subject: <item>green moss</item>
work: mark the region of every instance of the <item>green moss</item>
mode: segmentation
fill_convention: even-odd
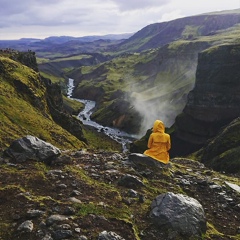
[[[77,113],[78,112],[82,111],[84,108],[84,104],[76,100],[71,99],[63,95],[63,101],[64,105],[65,105],[72,109],[72,111]]]
[[[40,71],[40,73],[44,78],[51,79],[52,82],[55,83],[63,83],[65,82],[65,78],[58,76],[58,75],[56,76],[50,73],[45,73],[47,72]]]
[[[13,230],[12,223],[10,222],[3,222],[1,218],[0,219],[0,235],[1,239],[11,239],[12,234]]]
[[[218,237],[221,239],[223,236],[224,235],[217,230],[216,229],[213,224],[212,224],[208,222],[207,223],[207,231],[205,235],[205,238],[210,239],[208,238],[212,239],[213,236],[216,240],[217,238]]]
[[[88,142],[88,146],[89,146],[93,149],[104,150],[112,152],[121,152],[122,150],[122,145],[117,142],[106,136],[104,133],[98,132],[90,127],[86,126],[83,126],[83,132]]]
[[[233,148],[228,150],[217,156],[211,159],[209,159],[206,165],[218,171],[220,171],[232,173],[239,173],[240,171],[240,161],[239,157],[240,153],[240,147],[236,147],[238,148]]]
[[[182,33],[182,37],[185,39],[192,39],[198,36],[199,36],[199,32],[198,31],[200,26],[195,26],[187,25]]]
[[[79,148],[85,145],[79,140],[68,132],[62,128],[53,121],[49,112],[45,96],[46,90],[37,73],[25,66],[10,59],[4,57],[0,57],[0,61],[4,69],[0,72],[0,126],[0,149],[5,149],[14,139],[28,135],[33,135],[51,143],[56,146],[62,148]]]

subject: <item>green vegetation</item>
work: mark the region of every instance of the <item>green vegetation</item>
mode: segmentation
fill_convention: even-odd
[[[235,44],[240,42],[240,32],[239,23],[231,26],[225,25],[225,21],[219,21],[228,13],[229,15],[238,13],[232,12],[218,13],[218,16],[210,15],[200,17],[196,21],[193,17],[186,20],[182,19],[177,21],[174,26],[174,21],[165,26],[164,24],[151,24],[117,47],[100,49],[105,56],[111,56],[112,60],[98,61],[76,65],[71,62],[75,60],[80,61],[89,58],[89,55],[78,55],[76,50],[76,55],[72,56],[70,52],[62,53],[62,58],[49,58],[48,65],[45,64],[46,69],[42,68],[40,73],[45,73],[50,79],[52,74],[54,81],[58,81],[56,76],[59,76],[64,85],[63,76],[69,76],[74,79],[78,83],[76,95],[89,97],[98,101],[99,115],[95,120],[99,121],[103,124],[108,122],[105,117],[109,113],[105,106],[110,106],[112,99],[118,101],[124,99],[132,104],[143,118],[147,115],[139,106],[141,105],[146,106],[159,104],[157,108],[150,110],[156,112],[156,115],[170,122],[166,124],[169,128],[174,121],[175,117],[181,112],[186,102],[186,97],[188,93],[194,86],[198,55],[198,53],[212,46],[216,47],[223,44]],[[54,65],[61,69],[61,74],[56,74],[56,70],[52,73],[51,69]],[[173,24],[176,31],[174,36],[169,32]],[[211,25],[212,19],[217,22],[218,28]],[[161,33],[165,34],[168,41],[167,44],[161,34]],[[129,115],[128,108],[124,114]],[[122,91],[121,95],[117,94],[117,91]],[[101,96],[95,93],[101,91]],[[112,115],[118,114],[113,111]],[[139,120],[134,118],[133,122]],[[67,65],[72,64],[72,68]]]
[[[84,136],[86,137],[88,142],[88,146],[90,146],[90,148],[98,150],[104,150],[112,152],[118,151],[120,152],[122,151],[122,147],[121,144],[120,144],[106,136],[104,133],[98,132],[92,128],[90,127],[84,126],[83,129]]]
[[[194,153],[189,156],[192,158],[194,158],[199,161],[204,162],[207,166],[219,171],[224,171],[234,173],[239,173],[240,165],[239,157],[240,149],[239,145],[240,141],[239,133],[240,123],[239,119],[236,119],[228,125],[220,132],[219,132],[217,136],[211,139],[205,147]]]
[[[191,39],[195,38],[199,36],[199,31],[198,33],[200,26],[192,26],[188,25],[190,26],[187,25],[183,31],[182,34],[183,39]]]
[[[191,155],[191,159],[175,158],[168,169],[155,169],[136,166],[127,168],[121,162],[117,168],[107,169],[108,164],[115,158],[109,160],[107,155],[116,152],[121,152],[121,145],[107,138],[103,133],[94,131],[91,127],[83,126],[83,134],[87,141],[87,145],[72,135],[54,122],[50,113],[46,97],[46,89],[38,73],[3,54],[0,59],[0,151],[4,150],[16,138],[29,134],[36,136],[64,150],[69,150],[60,157],[69,159],[68,164],[47,166],[43,163],[29,162],[14,164],[1,163],[0,174],[0,195],[1,203],[4,207],[0,215],[0,238],[7,239],[12,237],[13,226],[12,219],[18,212],[20,217],[27,215],[21,206],[29,206],[46,210],[43,220],[56,209],[71,206],[76,210],[71,218],[71,222],[77,219],[78,226],[85,226],[83,233],[87,232],[90,223],[92,234],[96,238],[100,228],[100,220],[106,218],[106,222],[118,222],[116,229],[120,230],[120,223],[132,233],[132,238],[139,240],[143,231],[147,232],[152,227],[148,217],[149,207],[153,199],[158,195],[169,191],[186,194],[200,199],[207,210],[207,232],[202,239],[207,239],[227,237],[236,240],[240,238],[238,233],[235,237],[222,234],[224,224],[229,226],[232,222],[223,222],[228,215],[223,204],[213,206],[212,189],[206,190],[204,183],[214,179],[214,183],[222,185],[224,181],[229,181],[239,184],[239,178],[222,175],[211,170],[203,170],[193,159],[200,160],[207,159],[210,167],[214,167],[221,171],[228,169],[239,169],[239,131],[237,123],[209,143],[207,148]],[[108,52],[106,43],[89,47],[100,52],[104,52],[103,58],[109,55],[114,58],[101,61],[88,54],[71,55],[71,51],[84,52],[83,47],[74,44],[70,50],[65,49],[58,53],[46,52],[40,52],[38,60],[41,75],[60,85],[65,90],[68,77],[74,78],[78,84],[76,90],[98,100],[98,109],[93,116],[102,122],[123,119],[128,115],[127,124],[135,126],[139,119],[135,114],[133,106],[123,106],[125,112],[119,112],[124,101],[143,100],[134,105],[143,108],[143,103],[151,103],[147,105],[167,106],[156,111],[158,115],[166,110],[175,114],[181,109],[185,102],[185,97],[192,88],[194,84],[198,53],[206,49],[205,54],[209,54],[223,44],[240,43],[240,33],[239,24],[225,30],[216,31],[201,37],[202,25],[186,25],[179,38],[175,36],[174,40],[156,48],[138,52],[146,47],[154,39],[158,25],[153,24],[147,30],[144,36],[140,34],[118,49]],[[128,173],[135,174],[141,177],[144,187],[137,189],[138,193],[145,198],[141,203],[138,197],[129,198],[126,188],[118,185],[119,178]],[[83,108],[83,104],[63,96],[63,105],[70,114],[75,114]],[[138,141],[138,148],[142,151],[146,146],[146,141],[151,131]],[[183,115],[178,115],[179,120],[184,122],[194,132],[196,126],[192,121],[186,122]],[[77,203],[71,202],[72,191],[77,189],[81,192],[76,198],[82,199]],[[61,176],[49,174],[49,170],[61,169]],[[221,207],[221,224],[217,224],[216,213]],[[182,184],[181,179],[193,179],[194,184]],[[98,225],[93,227],[91,220],[93,216],[99,219]],[[66,185],[67,189],[60,189],[62,181]],[[86,147],[91,152],[86,155]],[[203,126],[199,131],[205,131]],[[74,152],[69,149],[79,150]],[[98,150],[101,154],[97,155]],[[215,198],[220,197],[216,194]]]
[[[138,197],[134,198],[129,198],[132,202],[128,202],[127,188],[118,185],[116,180],[110,184],[107,180],[106,172],[98,172],[100,178],[95,180],[90,169],[94,169],[96,164],[103,167],[108,162],[104,155],[94,152],[86,154],[80,155],[73,152],[67,152],[70,159],[69,163],[64,166],[57,166],[61,171],[60,175],[50,175],[51,170],[56,170],[56,166],[47,166],[43,163],[38,163],[31,161],[24,163],[24,168],[20,169],[18,165],[13,165],[1,164],[0,173],[2,185],[0,189],[0,196],[5,207],[1,212],[0,216],[1,220],[0,237],[11,238],[14,231],[12,227],[12,216],[16,212],[22,216],[27,213],[23,206],[31,205],[45,210],[42,218],[46,220],[53,208],[65,209],[63,208],[70,205],[75,211],[71,218],[71,221],[76,221],[80,224],[82,233],[89,231],[88,221],[91,225],[91,234],[96,237],[99,231],[100,222],[104,221],[110,225],[113,221],[118,226],[125,226],[125,230],[129,228],[128,233],[132,232],[134,239],[140,239],[140,235],[142,231],[149,231],[151,224],[148,219],[149,207],[153,199],[160,194],[171,191],[175,193],[190,194],[196,194],[195,185],[181,188],[172,174],[179,173],[183,176],[191,176],[191,179],[197,178],[201,175],[200,170],[197,165],[193,160],[180,158],[173,161],[170,169],[158,169],[149,167],[140,169],[137,171],[149,171],[153,174],[152,177],[145,178],[141,176],[145,186],[137,189],[137,192],[145,197],[145,201],[140,203]],[[214,215],[209,216],[211,209],[206,204],[208,197],[202,188],[202,191],[197,192],[197,197],[202,199],[205,208],[209,208],[207,212],[208,215],[207,230],[202,239],[222,238],[227,237],[237,240],[239,239],[239,235],[232,236],[224,235],[219,227],[212,218]],[[212,176],[218,185],[225,181],[229,181],[234,182],[234,178],[212,171]],[[76,183],[81,193],[76,199],[82,199],[78,203],[70,201],[69,196],[73,188],[71,184]],[[133,169],[124,167],[123,169],[118,164],[118,171],[122,174],[132,173]],[[97,225],[90,221],[92,215],[99,218]],[[63,190],[57,186],[60,182],[65,184],[69,187]],[[33,219],[36,228],[39,220]],[[190,167],[194,171],[189,171]],[[212,204],[211,200],[208,204]]]
[[[83,110],[84,106],[84,104],[76,100],[71,99],[67,97],[64,94],[63,97],[63,101],[64,105],[70,108],[71,110],[71,112],[78,113],[82,110]]]
[[[85,145],[79,140],[62,128],[53,121],[49,112],[45,97],[45,92],[46,90],[39,77],[38,74],[29,68],[6,57],[0,57],[0,61],[2,69],[0,76],[0,101],[1,105],[0,118],[0,122],[1,126],[0,131],[0,148],[4,149],[14,140],[25,135],[33,135],[52,143],[56,146],[62,148],[78,148]]]

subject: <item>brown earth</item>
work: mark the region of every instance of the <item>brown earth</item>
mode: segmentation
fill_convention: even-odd
[[[127,154],[100,151],[96,152],[82,150],[75,152],[66,151],[50,166],[29,160],[23,163],[17,163],[5,157],[0,158],[0,240],[23,239],[33,240],[42,239],[49,235],[53,236],[57,229],[63,228],[63,224],[68,224],[71,235],[70,239],[81,239],[80,236],[86,236],[89,240],[97,239],[100,232],[105,230],[114,232],[126,240],[140,239],[145,240],[156,240],[167,239],[165,234],[154,227],[149,217],[149,208],[153,199],[160,194],[166,192],[183,193],[198,200],[204,206],[207,222],[207,232],[202,239],[215,239],[219,240],[240,239],[240,194],[227,186],[224,181],[239,184],[239,176],[221,174],[206,168],[201,164],[189,159],[178,158],[172,159],[169,168],[152,169],[152,167],[138,166],[129,163]],[[119,186],[118,181],[125,173],[137,176],[144,182],[145,186],[132,188],[138,193],[135,197],[131,196],[129,189],[125,186]],[[34,227],[31,233],[25,233],[17,230],[20,224],[27,220],[32,220]],[[66,220],[51,225],[47,225],[48,217],[55,214],[64,215]],[[43,214],[37,217],[30,217],[28,210],[41,210]]]

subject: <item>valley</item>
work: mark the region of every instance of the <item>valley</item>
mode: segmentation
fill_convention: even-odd
[[[99,132],[101,132],[115,141],[122,145],[122,151],[124,152],[128,151],[128,145],[133,141],[137,139],[137,136],[131,135],[119,130],[119,129],[109,127],[105,127],[101,125],[96,122],[91,120],[91,116],[94,111],[94,110],[96,103],[95,101],[88,100],[82,99],[78,99],[74,98],[73,100],[78,101],[84,104],[84,109],[80,111],[77,115],[77,117],[84,125],[93,127],[95,129]],[[74,89],[74,81],[73,79],[69,79],[67,95],[71,100],[72,93]]]
[[[189,17],[162,23],[150,24],[134,34],[104,38],[97,38],[50,37],[46,39],[25,39],[13,41],[0,41],[0,240],[58,240],[62,239],[85,240],[105,240],[109,239],[134,240],[201,240],[240,240],[240,192],[240,146],[240,83],[240,9],[213,13]],[[162,120],[166,126],[166,132],[171,135],[170,164],[163,164],[141,154],[147,149],[147,144],[153,122],[157,119]],[[161,199],[172,196],[169,208],[161,209]],[[202,216],[194,215],[190,210],[192,206],[201,208]],[[55,149],[55,153],[51,154],[50,148]],[[168,218],[168,213],[173,213],[172,217]],[[28,144],[20,144],[25,140]],[[155,218],[160,212],[160,218]]]

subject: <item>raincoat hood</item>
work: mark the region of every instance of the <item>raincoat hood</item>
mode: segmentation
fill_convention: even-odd
[[[159,120],[156,120],[154,123],[153,128],[153,132],[159,132],[164,133],[165,131],[165,127],[163,122]]]

